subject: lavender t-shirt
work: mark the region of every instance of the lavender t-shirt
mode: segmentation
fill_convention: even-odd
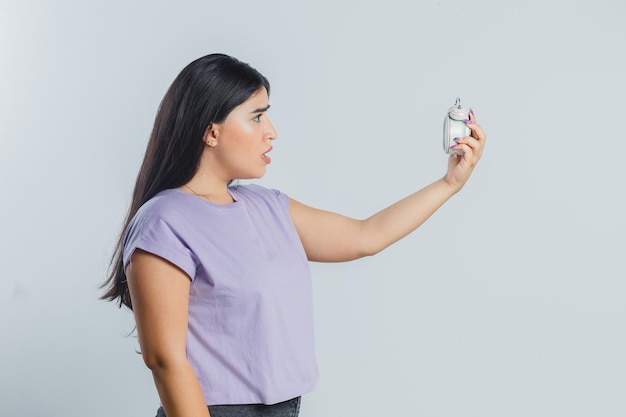
[[[273,404],[313,391],[318,375],[314,352],[312,300],[312,286],[308,262],[303,247],[288,213],[289,201],[285,194],[256,185],[242,185],[229,191],[236,202],[228,205],[216,205],[178,189],[165,190],[143,205],[132,220],[126,233],[123,251],[125,268],[136,248],[159,256],[177,266],[191,278],[187,338],[187,356],[196,373],[208,405],[261,403]]]

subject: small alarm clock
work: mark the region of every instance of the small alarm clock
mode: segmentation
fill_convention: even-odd
[[[471,135],[471,131],[464,121],[469,119],[469,110],[463,109],[460,103],[460,98],[457,97],[455,104],[449,108],[444,121],[443,142],[443,146],[445,154],[458,155],[463,155],[463,151],[459,149],[451,149],[452,146],[456,145],[455,138],[459,138]]]

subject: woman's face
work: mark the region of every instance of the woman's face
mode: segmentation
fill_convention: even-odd
[[[263,86],[247,100],[232,110],[224,122],[212,126],[211,134],[215,136],[216,146],[211,149],[212,155],[212,169],[217,169],[218,174],[224,179],[241,179],[260,178],[265,174],[267,166],[271,161],[267,154],[272,150],[271,142],[278,136],[266,113],[269,107],[267,91]]]

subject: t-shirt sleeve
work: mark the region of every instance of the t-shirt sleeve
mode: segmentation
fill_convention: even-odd
[[[131,222],[126,232],[123,248],[123,258],[124,268],[127,267],[133,253],[138,249],[140,249],[158,256],[173,264],[185,272],[193,282],[197,268],[194,255],[186,243],[184,238],[176,230],[175,226],[166,220],[157,216],[141,216],[139,213]]]
[[[289,207],[289,197],[284,193],[276,189],[271,189],[271,190],[274,194],[278,200],[281,206],[288,211]]]
[[[288,212],[289,206],[289,196],[277,189],[270,188],[266,188],[257,184],[249,184],[237,189],[249,195],[256,200],[264,201],[266,202],[275,209],[279,208],[284,211]]]

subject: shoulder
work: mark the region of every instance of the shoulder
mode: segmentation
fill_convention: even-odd
[[[271,204],[277,204],[283,206],[288,203],[288,196],[280,191],[276,189],[267,188],[257,184],[248,184],[244,185],[240,185],[233,189],[233,193],[236,196],[248,201],[265,202]]]
[[[147,229],[151,229],[158,225],[160,226],[167,225],[175,228],[177,224],[185,223],[191,208],[190,202],[185,193],[174,189],[162,191],[142,205],[130,221],[127,231],[127,235],[136,235]]]
[[[195,198],[180,190],[176,189],[169,189],[160,192],[145,203],[140,208],[137,212],[133,220],[138,220],[142,221],[158,219],[169,221],[174,221],[178,219],[184,218],[194,210],[197,204]]]
[[[194,223],[190,220],[193,209],[189,199],[185,197],[185,193],[179,190],[165,190],[158,194],[143,205],[132,218],[125,232],[123,243],[123,261],[125,268],[135,250],[140,249],[158,256],[179,267],[191,277],[195,274],[195,259],[189,245],[193,238],[195,232]]]

